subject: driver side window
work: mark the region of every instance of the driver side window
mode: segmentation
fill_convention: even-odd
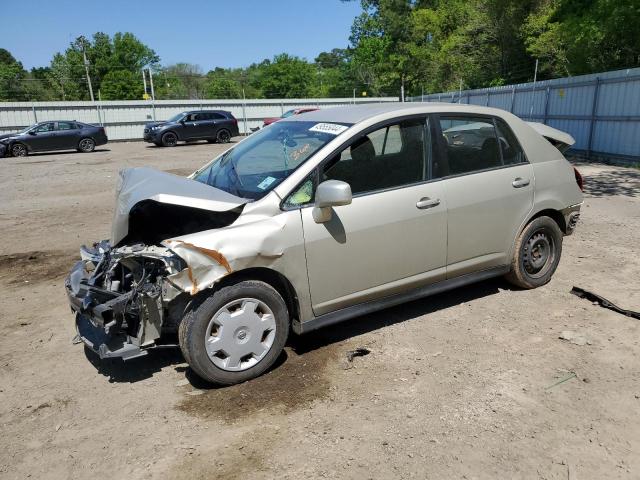
[[[430,144],[425,137],[427,130],[423,119],[411,119],[385,126],[357,139],[339,154],[334,161],[329,162],[322,173],[320,181],[332,179],[344,181],[350,185],[353,194],[371,192],[425,181],[427,172],[425,153]]]
[[[49,122],[38,126],[34,130],[35,133],[42,133],[49,132],[54,130],[54,124],[53,122]]]

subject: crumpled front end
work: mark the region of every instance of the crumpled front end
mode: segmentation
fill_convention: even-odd
[[[126,360],[146,354],[148,349],[154,346],[163,333],[175,329],[181,315],[179,308],[181,291],[176,289],[166,280],[166,276],[177,273],[185,267],[182,260],[165,247],[137,245],[112,248],[106,240],[97,244],[91,249],[85,247],[81,249],[81,260],[75,264],[65,282],[66,291],[71,308],[76,316],[76,326],[79,338],[102,358],[120,357]]]

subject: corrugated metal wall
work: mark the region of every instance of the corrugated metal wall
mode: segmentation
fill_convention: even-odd
[[[230,111],[238,120],[241,133],[245,132],[245,115],[246,117],[246,129],[262,126],[263,119],[267,117],[278,117],[287,110],[311,106],[326,108],[354,103],[353,98],[339,98],[337,99],[301,99],[265,100],[259,99],[241,100],[166,100],[153,102],[149,101],[62,102],[14,102],[0,103],[0,133],[14,132],[38,122],[49,120],[75,120],[88,123],[98,123],[104,125],[110,140],[133,140],[142,138],[143,126],[146,122],[157,120],[165,120],[185,110],[210,109],[220,109]],[[373,103],[385,101],[397,102],[399,98],[356,98],[355,103]]]
[[[538,82],[471,90],[467,90],[432,94],[411,98],[412,101],[465,103],[495,107],[509,111],[526,120],[541,122],[569,133],[577,140],[573,150],[617,157],[640,157],[640,68],[628,69]]]

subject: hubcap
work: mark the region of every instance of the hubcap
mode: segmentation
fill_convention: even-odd
[[[225,131],[221,131],[218,135],[218,138],[221,143],[227,143],[230,139],[230,135],[229,133]]]
[[[86,139],[81,141],[80,148],[85,151],[91,150],[92,146],[92,141],[88,139]]]
[[[555,246],[551,237],[545,231],[537,231],[530,237],[526,243],[523,258],[523,265],[526,272],[533,277],[539,277],[544,275],[554,260],[555,252]]]
[[[210,360],[219,368],[228,371],[243,371],[255,365],[264,358],[271,348],[275,339],[276,327],[274,314],[264,302],[253,298],[244,298],[230,302],[216,312],[206,328],[205,347]]]

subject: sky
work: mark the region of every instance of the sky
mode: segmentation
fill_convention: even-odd
[[[182,62],[199,64],[205,72],[215,67],[242,67],[284,52],[313,60],[320,52],[348,46],[348,39],[353,18],[360,13],[360,1],[320,0],[158,0],[153,1],[121,0],[33,0],[25,3],[21,0],[0,0],[4,11],[21,10],[28,4],[28,14],[19,21],[4,21],[0,30],[0,48],[5,48],[28,69],[48,65],[54,53],[64,51],[72,40],[81,35],[89,37],[98,30],[112,35],[116,32],[131,32],[160,56],[162,66]]]

